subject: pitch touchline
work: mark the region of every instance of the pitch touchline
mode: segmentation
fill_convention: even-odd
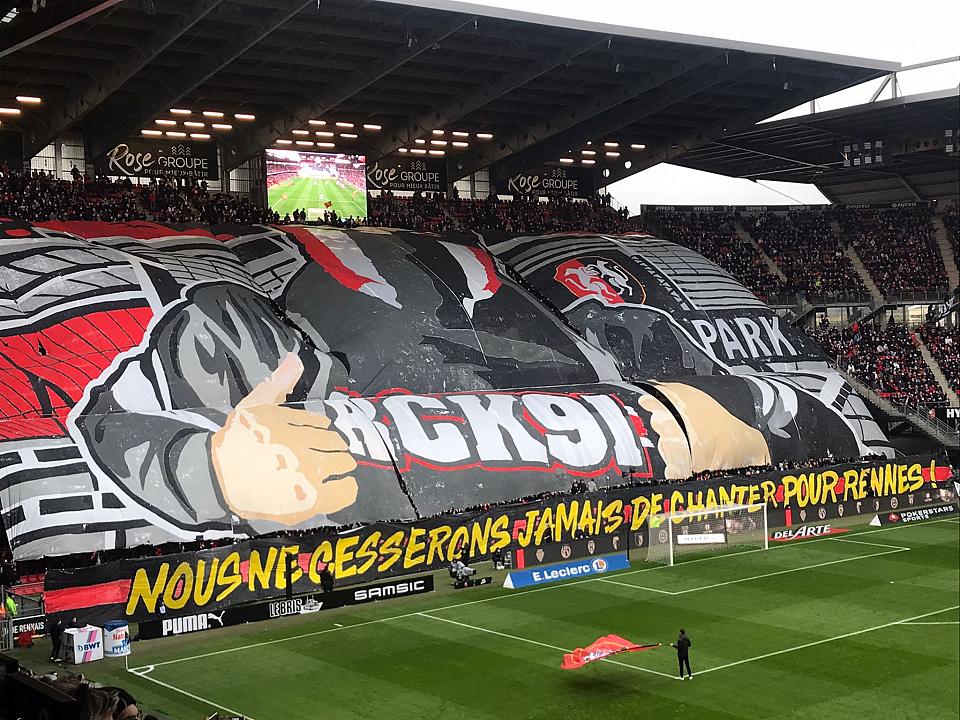
[[[154,667],[184,662],[306,638],[413,616],[425,612],[431,613],[509,598],[514,598],[534,593],[576,586],[580,584],[597,581],[602,578],[592,577],[585,579],[543,586],[524,591],[495,595],[490,597],[443,606],[425,611],[413,612],[315,631],[287,637],[266,641],[165,661],[154,663]],[[914,525],[897,525],[856,533],[857,536],[945,522],[950,520],[940,519]],[[828,536],[791,544],[783,547],[802,547],[816,542],[836,539]],[[654,570],[660,570],[670,567],[665,565],[620,573],[617,577]],[[683,563],[683,565],[731,557],[730,554],[697,559]],[[764,551],[759,549],[733,554],[737,555]],[[144,669],[140,667],[129,670],[133,672]],[[772,549],[782,549],[780,546]]]
[[[139,671],[135,669],[129,671],[143,679],[147,680],[163,687],[181,694],[197,701],[227,712],[235,716],[241,716],[247,720],[255,720],[251,715],[242,713],[199,696],[182,689],[149,676],[149,672],[153,669],[153,666],[147,666],[147,668]]]
[[[875,626],[796,646],[746,659],[733,662],[699,671],[699,674],[709,673],[796,651],[835,641],[903,624],[960,608],[960,604],[904,619]]]
[[[960,621],[943,621],[921,622],[913,622],[906,621],[899,623],[905,625],[911,625],[915,626],[920,625],[932,626],[945,625],[960,625]]]
[[[679,591],[667,591],[618,581],[606,578],[597,578],[598,581],[630,588],[639,589],[676,596],[740,583],[812,569],[853,561],[862,560],[907,551],[911,548],[897,548],[882,552],[861,556],[851,557],[778,571],[742,578],[712,584]]]
[[[426,612],[415,613],[415,615],[477,631],[551,649],[565,653],[572,652],[565,648],[485,628],[464,623],[446,618],[437,617]],[[664,677],[670,679],[679,680],[676,676],[647,668],[617,661],[610,658],[604,658],[600,661]]]

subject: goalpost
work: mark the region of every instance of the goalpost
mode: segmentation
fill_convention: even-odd
[[[751,548],[767,550],[769,546],[768,537],[767,504],[723,505],[715,508],[653,514],[648,517],[648,545],[647,562],[673,565],[692,555],[710,554],[714,555],[735,554]]]

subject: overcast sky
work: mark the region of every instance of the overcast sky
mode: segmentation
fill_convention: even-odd
[[[654,3],[637,0],[483,0],[477,4],[546,15],[825,52],[899,62],[906,65],[960,55],[960,39],[956,27],[958,3],[941,0],[918,0],[908,3],[888,3],[864,0],[805,0],[801,3],[735,0],[686,0]],[[802,203],[827,202],[815,187],[785,183],[757,183],[718,176],[669,165],[660,165],[621,181],[610,188],[615,198],[635,210],[642,204],[789,204],[793,198]],[[905,73],[899,78],[901,96],[955,87],[960,83],[960,61],[947,65]],[[865,87],[856,88],[822,100],[817,106],[820,111],[867,102],[879,83],[879,79]],[[446,0],[428,0],[422,4],[440,4]],[[808,110],[805,106],[783,117]]]

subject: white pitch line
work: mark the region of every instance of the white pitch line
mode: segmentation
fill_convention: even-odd
[[[601,582],[676,596],[750,581],[838,564],[888,555],[911,550],[909,548],[898,547],[895,549],[866,555],[851,557],[756,575],[678,591],[669,591],[636,585],[605,578],[597,578]],[[880,546],[884,547],[895,547],[893,546]]]
[[[833,537],[832,539],[837,542],[842,542],[870,546],[904,550],[911,549],[906,547],[879,543],[869,542],[839,537]]]
[[[370,625],[420,614],[419,611],[393,616],[281,638],[171,660],[154,663],[156,667],[184,662],[296,640],[317,636],[332,632]],[[510,598],[514,598],[534,593],[572,587],[585,583],[594,582],[604,578],[590,577],[585,579],[536,587],[527,590],[495,595],[490,597],[443,606],[424,611],[431,613]],[[946,522],[950,520],[941,519],[910,525],[897,525],[856,533],[856,536]],[[672,566],[663,565],[616,574],[619,577],[654,570],[662,570]],[[800,547],[821,541],[834,540],[829,536],[786,545],[789,547]],[[697,559],[682,563],[686,565],[697,562],[728,558],[732,555],[724,555]],[[736,555],[764,551],[762,548],[733,554]],[[130,671],[144,669],[136,668]]]
[[[869,555],[846,558],[815,564],[804,566],[797,568],[762,574],[750,577],[731,580],[686,590],[676,591],[675,595],[680,595],[710,589],[721,587],[754,580],[787,574],[795,572],[860,560],[908,551],[909,547],[904,549],[890,550]]]
[[[912,622],[906,621],[898,624],[904,625],[921,626],[950,625],[960,625],[960,621],[950,621]]]
[[[676,595],[677,592],[633,584],[627,582],[623,582],[607,578],[596,578],[597,582],[602,582],[608,584],[616,585],[633,589],[638,589],[661,594],[670,595]]]
[[[192,699],[210,706],[227,712],[235,716],[241,716],[247,720],[255,720],[250,715],[242,713],[199,696],[182,689],[149,676],[149,671],[153,669],[153,666],[146,666],[151,669],[142,671],[132,670],[128,671],[141,678],[188,697]]]
[[[416,615],[434,620],[509,639],[551,649],[565,653],[573,652],[568,649],[534,640],[513,635],[445,618],[433,616],[426,612],[415,613]],[[680,680],[677,676],[643,667],[625,663],[608,658],[602,658],[600,661],[648,673],[675,680]]]
[[[796,651],[879,630],[903,624],[960,608],[958,605],[895,621],[871,627],[800,645],[733,662],[699,671],[698,675],[717,671]]]

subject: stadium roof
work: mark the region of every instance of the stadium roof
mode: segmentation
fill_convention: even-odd
[[[960,129],[960,89],[954,89],[872,102],[862,105],[761,124],[744,132],[728,135],[674,160],[675,164],[740,178],[814,183],[835,203],[849,203],[911,201],[960,195],[960,154],[947,155],[944,151],[945,131]],[[844,167],[844,145],[877,140],[884,142],[884,163]]]
[[[308,147],[363,154],[374,159],[399,149],[448,156],[453,179],[496,163],[500,172],[566,157],[604,173],[604,185],[806,101],[896,70],[896,63],[553,18],[460,3],[336,0],[67,0],[30,12],[30,1],[0,0],[0,13],[17,4],[20,11],[0,28],[0,108],[19,95],[43,98],[40,105],[23,105],[20,116],[3,116],[4,127],[22,127],[29,156],[66,131],[76,129],[85,133],[89,160],[143,130],[220,138],[225,165],[231,168],[281,139],[301,150]]]

